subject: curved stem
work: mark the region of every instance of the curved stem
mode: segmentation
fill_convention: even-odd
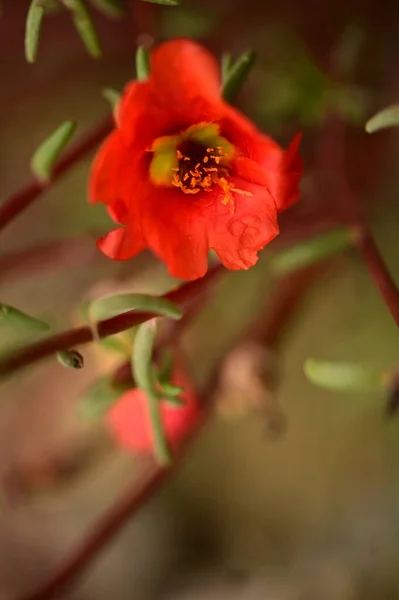
[[[0,204],[0,230],[3,229],[23,211],[31,205],[36,199],[73,166],[98,145],[112,129],[113,123],[111,117],[108,117],[90,131],[68,151],[63,155],[53,168],[51,180],[45,182],[34,180],[13,194],[6,200]]]
[[[0,378],[3,378],[27,366],[37,362],[60,351],[67,350],[73,347],[86,344],[93,341],[93,332],[89,326],[77,327],[30,345],[11,353],[0,359]],[[187,283],[163,296],[175,303],[181,308],[189,307],[192,301],[200,296],[225,268],[218,264],[208,271],[207,275],[201,279]],[[130,311],[98,323],[98,337],[101,339],[129,329],[153,317],[153,314],[134,311]]]

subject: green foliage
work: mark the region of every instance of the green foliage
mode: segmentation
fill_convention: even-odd
[[[221,76],[222,84],[223,86],[226,81],[229,73],[231,69],[234,64],[234,60],[231,54],[227,53],[223,53],[222,55],[221,62]]]
[[[277,254],[272,258],[271,265],[273,272],[278,275],[285,275],[292,271],[306,267],[333,256],[338,253],[353,245],[353,233],[348,229],[339,229],[311,238],[284,250]]]
[[[61,0],[65,6],[71,13],[73,21],[82,41],[90,55],[94,58],[100,58],[102,54],[101,46],[98,34],[96,30],[89,11],[83,0]]]
[[[386,374],[366,366],[349,362],[335,362],[319,360],[320,359],[308,358],[304,366],[304,370],[307,377],[313,384],[326,389],[338,392],[347,392],[358,393],[371,392],[383,389],[386,385]]]
[[[399,104],[398,103],[389,106],[379,112],[367,121],[365,128],[368,133],[373,133],[382,129],[388,128],[399,125]]]
[[[0,325],[5,324],[10,325],[15,328],[19,328],[25,331],[41,332],[48,331],[50,328],[49,324],[44,321],[31,316],[9,305],[0,302]]]
[[[150,74],[150,65],[148,53],[147,49],[143,46],[138,46],[136,53],[136,75],[138,81],[143,81],[147,80]]]
[[[48,181],[51,177],[53,167],[56,161],[69,142],[76,129],[76,123],[73,121],[65,121],[41,144],[35,152],[31,160],[31,169],[38,179],[44,181]]]
[[[145,392],[147,399],[149,412],[153,431],[154,441],[154,454],[158,461],[162,465],[166,465],[170,463],[171,457],[167,442],[165,437],[160,409],[158,391],[157,393],[152,360],[152,356],[156,333],[156,320],[154,319],[142,324],[137,329],[132,357],[132,371],[134,379],[139,387]]]
[[[39,41],[42,22],[45,11],[41,1],[39,0],[32,0],[27,15],[25,35],[25,54],[26,60],[30,63],[34,63],[36,59],[37,55]]]
[[[93,301],[89,307],[89,317],[91,322],[97,322],[109,318],[134,310],[139,310],[152,313],[174,319],[180,319],[182,316],[182,311],[170,301],[166,299],[144,294],[121,293],[116,295],[106,296]]]
[[[117,90],[111,87],[107,87],[102,90],[102,96],[108,101],[111,106],[112,109],[115,109],[119,102],[121,98],[121,93]]]
[[[224,71],[225,72],[221,90],[223,98],[229,102],[233,102],[238,92],[242,87],[246,81],[255,61],[255,53],[251,50],[244,52],[228,69],[225,62]]]
[[[125,15],[126,11],[123,3],[119,0],[90,0],[91,4],[92,4],[100,11],[106,16],[115,19],[120,18]]]

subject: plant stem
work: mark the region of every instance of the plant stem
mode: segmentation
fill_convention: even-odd
[[[6,355],[0,359],[0,378],[3,378],[27,366],[35,363],[58,352],[89,343],[93,340],[93,332],[89,326],[83,326],[60,333]],[[224,271],[224,267],[217,265],[208,271],[207,275],[201,279],[187,283],[163,296],[175,303],[181,308],[190,307],[191,303],[205,292],[209,285],[213,284],[219,275]],[[153,314],[133,311],[129,311],[120,315],[99,322],[97,330],[99,339],[107,337],[131,328],[153,317]]]
[[[97,146],[112,129],[113,123],[110,116],[96,126],[83,137],[67,152],[62,156],[58,162],[54,165],[50,181],[40,181],[35,179],[13,194],[0,205],[0,230],[4,229],[13,220],[23,211],[31,205],[45,191],[50,188],[53,183],[61,178],[67,171],[81,160],[86,155]]]
[[[399,327],[399,291],[379,251],[371,232],[363,225],[359,225],[354,228],[356,234],[355,239],[356,245],[373,280],[379,291],[397,326]]]
[[[158,462],[162,466],[168,466],[171,462],[171,454],[165,436],[160,407],[160,399],[154,394],[148,390],[146,391],[147,399],[147,405],[152,428],[153,440],[153,447],[155,456]]]

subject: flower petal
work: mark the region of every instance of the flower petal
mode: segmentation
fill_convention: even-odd
[[[173,277],[189,280],[201,277],[207,272],[207,255],[209,246],[204,227],[204,222],[201,209],[193,195],[186,195],[174,188],[156,188],[149,185],[146,197],[142,197],[141,212],[141,222],[143,234],[148,245],[159,258],[167,264],[169,272]]]
[[[125,202],[128,190],[130,190],[130,176],[129,153],[122,135],[117,130],[108,136],[100,148],[94,160],[91,171],[89,182],[89,198],[92,203],[96,203],[101,202],[106,204],[113,219],[118,222],[122,222],[127,212],[126,202]]]
[[[107,426],[118,444],[127,450],[139,452],[151,453],[153,448],[153,436],[151,422],[149,417],[146,396],[142,390],[135,388],[124,393],[118,401],[108,411],[106,417]],[[200,410],[192,389],[186,378],[175,374],[173,380],[174,385],[180,385],[184,388],[181,397],[185,404],[179,408],[171,406],[164,401],[160,402],[160,408],[166,439],[173,448],[178,445],[195,425],[200,417]]]
[[[247,196],[236,194],[234,214],[230,211],[230,207],[215,203],[213,219],[208,221],[208,231],[210,247],[214,249],[223,264],[228,268],[234,270],[247,269],[255,264],[258,259],[257,252],[279,234],[277,219],[277,211],[273,198],[265,187],[248,183],[238,179],[232,180],[237,188],[251,192],[253,196]]]
[[[185,121],[190,124],[202,121],[210,121],[214,119],[208,117],[208,111],[212,111],[212,104],[221,105],[220,90],[220,74],[217,62],[213,56],[203,47],[187,39],[177,39],[165,43],[158,47],[151,55],[151,81],[158,93],[159,99],[168,110],[175,115],[179,115]]]
[[[114,260],[127,260],[138,254],[140,252],[145,248],[144,242],[138,230],[132,232],[132,229],[124,228],[118,228],[113,230],[105,236],[97,241],[97,245],[105,255]]]
[[[241,151],[242,157],[236,159],[237,175],[260,185],[267,186],[274,199],[279,212],[286,209],[298,199],[300,195],[299,184],[303,170],[302,161],[298,153],[298,149],[301,137],[300,133],[294,137],[287,150],[283,150],[273,139],[263,134],[246,118],[231,107],[227,107],[221,122],[221,132]]]

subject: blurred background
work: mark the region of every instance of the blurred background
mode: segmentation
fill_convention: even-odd
[[[361,259],[353,249],[323,264],[308,284],[293,319],[283,319],[284,336],[268,349],[254,332],[254,317],[262,330],[279,283],[270,267],[272,254],[310,232],[321,231],[345,220],[346,199],[341,186],[342,177],[349,181],[364,208],[384,258],[395,277],[399,279],[398,208],[398,137],[395,128],[368,136],[363,125],[374,112],[399,98],[398,47],[399,4],[394,0],[281,0],[185,0],[180,7],[162,7],[144,2],[127,2],[127,15],[121,20],[109,20],[93,7],[92,13],[103,45],[103,58],[95,61],[87,55],[66,11],[53,14],[43,24],[37,63],[25,63],[23,43],[28,0],[4,0],[0,26],[0,199],[4,200],[30,178],[29,161],[38,144],[65,119],[76,119],[81,134],[111,111],[100,90],[109,85],[119,90],[134,74],[135,48],[178,36],[196,38],[218,55],[230,51],[235,57],[250,47],[257,51],[257,61],[237,103],[263,129],[285,146],[297,130],[304,131],[301,152],[305,162],[302,201],[283,216],[280,237],[262,253],[258,264],[248,272],[224,273],[204,308],[185,331],[182,342],[195,380],[205,382],[217,361],[224,360],[217,395],[217,410],[189,451],[182,469],[130,522],[65,596],[74,600],[181,599],[354,600],[398,598],[399,590],[397,559],[399,548],[399,417],[386,418],[386,393],[339,394],[313,386],[304,376],[303,365],[308,356],[370,364],[373,369],[397,367],[398,332]],[[88,423],[78,418],[79,398],[96,378],[118,365],[121,359],[97,345],[84,348],[85,368],[77,372],[65,369],[54,359],[19,373],[0,387],[0,472],[3,500],[0,515],[0,599],[8,600],[35,590],[76,546],[128,482],[141,475],[146,463],[117,449],[101,422]],[[0,234],[0,300],[49,321],[56,332],[83,322],[78,307],[88,298],[120,289],[161,294],[176,284],[149,253],[123,266],[108,260],[95,249],[95,236],[109,229],[110,222],[102,207],[87,205],[86,186],[91,157],[87,157]],[[238,386],[231,372],[247,361],[279,374],[272,392],[266,382],[260,403],[249,371]],[[3,327],[0,339],[1,353],[33,339]]]

